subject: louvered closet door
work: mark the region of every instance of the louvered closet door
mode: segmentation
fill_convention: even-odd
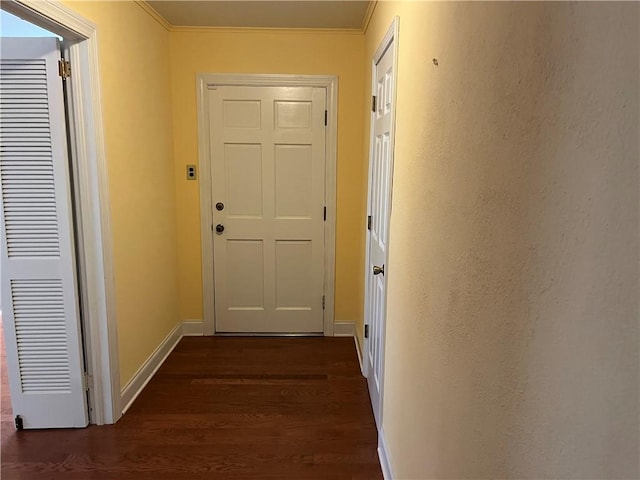
[[[64,109],[61,79],[58,74],[59,49],[55,38],[3,38],[1,44],[0,67],[0,177],[2,192],[0,207],[2,246],[2,308],[13,415],[21,415],[25,428],[82,427],[88,424],[86,400],[82,383],[83,368],[72,231],[69,171],[67,159]]]

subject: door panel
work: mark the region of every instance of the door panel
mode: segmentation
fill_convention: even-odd
[[[372,115],[372,142],[370,165],[371,172],[369,190],[369,212],[371,216],[371,225],[369,230],[368,247],[366,318],[369,334],[366,347],[367,378],[376,423],[381,426],[381,401],[384,349],[384,335],[386,320],[386,271],[374,275],[374,266],[388,271],[387,258],[391,200],[392,152],[391,140],[393,116],[394,50],[392,43],[375,66],[374,71],[374,86],[373,90],[376,94],[376,107]]]
[[[228,303],[230,309],[264,309],[264,277],[262,267],[264,263],[263,252],[263,240],[229,240],[226,244],[226,258],[228,263],[232,268],[227,268],[227,282],[229,294]]]
[[[311,310],[313,302],[313,272],[308,266],[312,264],[313,256],[312,241],[285,240],[276,240],[276,309],[302,309]]]
[[[226,186],[228,215],[232,217],[250,217],[261,218],[263,213],[262,170],[262,146],[258,144],[227,144],[224,149],[226,173]]]
[[[275,169],[275,215],[277,219],[297,218],[312,219],[313,210],[313,150],[311,145],[275,145],[274,155]]]
[[[224,203],[223,211],[213,208],[214,225],[224,225],[224,231],[214,233],[215,332],[238,333],[319,333],[323,332],[324,224],[325,132],[324,119],[326,89],[306,87],[216,87],[209,91],[209,112],[213,195],[211,204]]]
[[[22,416],[24,428],[85,427],[89,422],[83,380],[83,360],[73,242],[72,219],[62,84],[58,72],[59,49],[55,38],[2,38],[0,61],[0,183],[3,191],[0,200],[3,319],[11,398],[14,414]]]

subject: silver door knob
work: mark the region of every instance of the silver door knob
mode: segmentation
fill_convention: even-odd
[[[384,275],[384,264],[382,267],[373,265],[373,275],[377,275],[381,274]]]

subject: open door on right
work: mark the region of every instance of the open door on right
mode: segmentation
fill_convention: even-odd
[[[384,363],[384,347],[386,316],[387,272],[389,229],[391,210],[395,115],[398,19],[397,16],[374,55],[372,67],[372,111],[371,116],[368,203],[367,242],[365,294],[365,369],[374,415],[378,429],[382,424],[382,402]]]

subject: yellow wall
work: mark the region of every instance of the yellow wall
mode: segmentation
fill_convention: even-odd
[[[335,307],[335,320],[355,320],[361,317],[362,303],[361,286],[363,273],[360,257],[363,246],[363,231],[362,178],[364,171],[362,149],[362,109],[363,55],[364,37],[358,34],[252,30],[240,31],[179,31],[171,33],[171,72],[174,118],[175,177],[177,198],[180,311],[180,319],[202,319],[202,293],[199,192],[198,183],[185,180],[185,165],[198,163],[196,100],[196,73],[270,73],[293,74],[330,74],[339,76],[337,183],[336,290]]]
[[[103,108],[113,242],[121,387],[125,385],[178,321],[176,214],[169,56],[169,33],[136,4],[131,2],[64,2],[71,8],[97,25]]]
[[[379,3],[367,33],[363,89],[369,95],[370,59],[395,14],[400,16],[400,43],[394,185],[388,276],[388,307],[383,425],[395,478],[638,478],[639,420],[639,303],[639,5],[607,3],[430,2]],[[365,118],[363,146],[367,146],[368,122]]]

